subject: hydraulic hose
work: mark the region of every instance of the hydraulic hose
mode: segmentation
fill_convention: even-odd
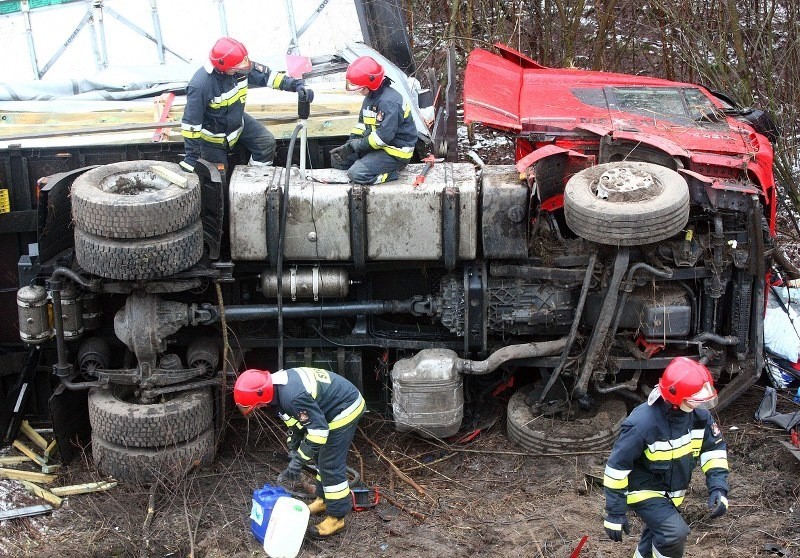
[[[291,169],[292,157],[296,140],[299,133],[304,127],[303,123],[298,123],[292,133],[288,149],[285,171],[284,191],[281,200],[281,205],[279,217],[279,232],[277,262],[276,278],[277,284],[277,313],[278,335],[278,369],[283,369],[283,338],[282,285],[282,266],[284,246],[286,230],[286,221],[288,213],[289,195],[289,189]]]

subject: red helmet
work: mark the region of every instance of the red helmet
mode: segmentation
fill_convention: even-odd
[[[213,66],[219,71],[224,72],[235,69],[248,69],[250,65],[247,50],[243,44],[236,40],[229,37],[222,37],[216,41],[209,54],[209,58]]]
[[[661,376],[658,387],[654,391],[675,408],[679,408],[687,412],[697,408],[713,408],[718,402],[717,392],[713,385],[713,379],[708,369],[702,364],[686,357],[677,357],[670,362]]]
[[[242,414],[247,415],[260,406],[267,405],[272,401],[274,392],[272,378],[270,372],[266,370],[250,369],[243,372],[237,379],[234,386],[234,400]]]
[[[381,86],[384,76],[384,69],[379,63],[369,56],[362,56],[353,61],[348,67],[346,74],[347,83],[347,90],[354,90],[366,87],[372,91],[376,90]]]

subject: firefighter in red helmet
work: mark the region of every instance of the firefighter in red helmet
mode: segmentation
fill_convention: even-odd
[[[301,100],[312,102],[313,90],[306,88],[303,80],[293,78],[250,60],[247,49],[241,42],[229,37],[221,37],[211,48],[208,62],[194,74],[187,86],[186,103],[182,120],[181,132],[184,139],[185,155],[179,166],[191,173],[198,159],[202,158],[210,162],[227,164],[227,152],[237,144],[245,146],[250,153],[250,165],[269,165],[273,162],[276,146],[275,138],[266,128],[244,111],[249,86],[259,87],[266,86],[285,91],[297,92]]]
[[[679,558],[684,556],[684,549],[690,530],[679,511],[691,478],[692,472],[698,462],[705,475],[709,496],[710,519],[718,517],[727,512],[729,487],[727,481],[729,470],[725,443],[720,430],[709,410],[717,404],[717,394],[710,371],[703,365],[687,357],[677,357],[670,362],[646,402],[636,407],[622,424],[620,435],[608,459],[604,474],[604,490],[606,499],[604,528],[612,541],[621,542],[623,532],[630,533],[627,515],[629,509],[636,513],[645,525],[633,558],[657,556],[665,558]]]
[[[275,372],[253,369],[245,371],[238,377],[234,387],[234,400],[242,413],[248,415],[257,408],[268,405],[277,407],[279,416],[288,427],[287,442],[291,459],[289,465],[278,477],[278,484],[293,489],[300,478],[303,465],[314,461],[317,467],[316,498],[308,507],[313,515],[326,514],[322,521],[309,527],[308,534],[313,538],[324,539],[342,530],[345,525],[344,518],[353,507],[346,471],[347,453],[360,419],[365,409],[365,401],[357,388],[345,378],[327,370],[304,367],[297,367]]]
[[[412,158],[417,140],[417,131],[409,105],[397,91],[391,87],[392,80],[385,76],[384,67],[371,57],[363,56],[353,61],[346,70],[347,90],[358,91],[364,96],[358,122],[346,143],[330,151],[332,167],[347,171],[350,181],[357,184],[378,184],[397,179],[399,170],[405,167]]]

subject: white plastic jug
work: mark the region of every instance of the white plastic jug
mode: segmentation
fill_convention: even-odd
[[[269,518],[263,544],[263,549],[270,558],[295,558],[299,554],[309,521],[310,513],[307,505],[299,499],[283,496],[276,499]]]

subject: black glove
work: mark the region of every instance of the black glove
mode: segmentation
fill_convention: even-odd
[[[278,475],[277,482],[279,486],[292,490],[300,480],[302,467],[302,463],[298,454],[297,456],[292,458],[285,470]]]
[[[311,89],[306,87],[303,85],[297,85],[296,91],[298,94],[298,100],[301,102],[305,102],[312,103],[314,98],[314,93]]]
[[[717,489],[712,491],[709,496],[708,506],[711,511],[710,518],[713,519],[721,516],[726,513],[728,506],[728,501],[725,493],[721,490]]]
[[[604,521],[604,527],[606,532],[612,541],[617,542],[622,542],[622,533],[630,534],[630,528],[626,514],[621,515],[608,515]]]
[[[355,152],[349,142],[348,142],[343,145],[339,147],[335,148],[330,151],[331,158],[334,163],[338,165],[344,165],[344,160],[352,156]]]

